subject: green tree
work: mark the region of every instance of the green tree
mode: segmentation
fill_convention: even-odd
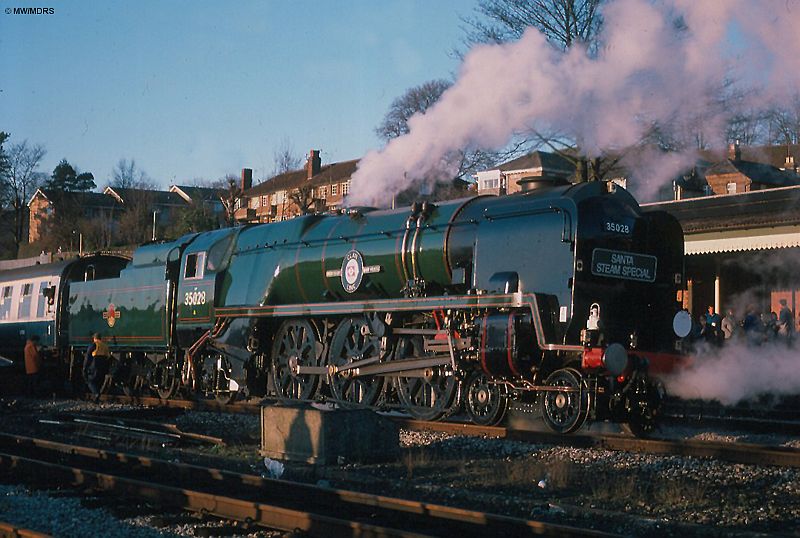
[[[179,237],[188,233],[196,233],[215,229],[219,228],[219,222],[209,207],[201,203],[200,204],[189,206],[178,211],[175,223],[169,232],[170,237],[175,238]]]
[[[89,191],[96,188],[93,174],[89,172],[79,173],[66,159],[62,159],[52,172],[51,179],[45,184],[46,188],[62,192],[74,192]]]

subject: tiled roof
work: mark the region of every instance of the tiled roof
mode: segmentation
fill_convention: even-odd
[[[170,205],[179,206],[185,206],[186,202],[181,196],[174,192],[166,191],[144,189],[128,188],[115,188],[109,187],[103,192],[106,193],[110,190],[117,194],[123,201],[123,203],[130,203],[130,201],[136,199],[145,200],[156,205],[166,206]]]
[[[781,170],[769,164],[762,163],[743,160],[734,160],[726,159],[726,160],[715,163],[704,172],[707,179],[710,176],[727,174],[740,173],[755,182],[777,186],[787,186],[800,184],[800,177],[791,172]]]
[[[73,202],[83,207],[112,208],[119,205],[116,199],[110,196],[101,193],[91,192],[67,192],[56,190],[43,188],[38,190],[49,200],[54,203],[58,203],[64,201]]]
[[[800,164],[800,144],[765,146],[740,146],[741,156],[741,160],[746,161],[768,164],[776,168],[784,168],[787,155],[793,156],[796,163]],[[705,150],[700,152],[702,158],[712,162],[718,162],[727,158],[729,154],[727,150],[718,149],[720,150]]]
[[[224,189],[205,187],[193,186],[173,185],[183,192],[193,201],[201,200],[204,201],[218,201],[221,194],[227,191]]]
[[[541,168],[549,170],[553,170],[562,171],[570,173],[575,171],[575,165],[563,156],[554,153],[539,151],[534,151],[523,156],[499,165],[498,169],[504,171],[519,170]]]
[[[305,168],[277,175],[244,192],[244,196],[250,198],[276,192],[282,190],[289,190],[297,188],[305,184],[313,187],[325,185],[332,183],[343,182],[349,179],[357,168],[358,160],[352,160],[320,166],[320,172],[314,175],[311,179],[307,179],[307,172]]]
[[[790,187],[767,189],[736,194],[707,196],[676,201],[642,204],[644,210],[663,210],[668,212],[679,220],[685,233],[694,233],[768,226],[800,224],[800,185]]]

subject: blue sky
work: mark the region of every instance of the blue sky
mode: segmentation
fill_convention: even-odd
[[[393,100],[409,88],[435,78],[449,78],[459,67],[451,53],[463,37],[459,15],[472,14],[473,0],[377,0],[225,2],[221,1],[116,2],[0,0],[0,130],[12,133],[10,144],[24,140],[45,145],[48,152],[41,169],[49,174],[62,157],[82,170],[93,172],[99,187],[105,186],[119,158],[131,159],[161,186],[190,183],[196,178],[215,179],[251,166],[258,181],[273,169],[274,153],[288,139],[296,154],[304,156],[310,148],[322,150],[323,163],[358,158],[381,144],[373,132]],[[6,15],[6,7],[54,7],[53,15]]]

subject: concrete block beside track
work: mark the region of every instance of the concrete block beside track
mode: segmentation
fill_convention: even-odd
[[[396,459],[399,454],[399,427],[392,421],[369,410],[322,409],[310,406],[271,406],[261,407],[261,454],[266,457],[288,461],[327,465],[376,462]]]

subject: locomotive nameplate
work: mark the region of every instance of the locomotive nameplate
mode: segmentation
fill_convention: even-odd
[[[646,282],[654,282],[656,277],[657,258],[653,256],[598,248],[593,250],[591,271],[593,275],[598,276]]]

